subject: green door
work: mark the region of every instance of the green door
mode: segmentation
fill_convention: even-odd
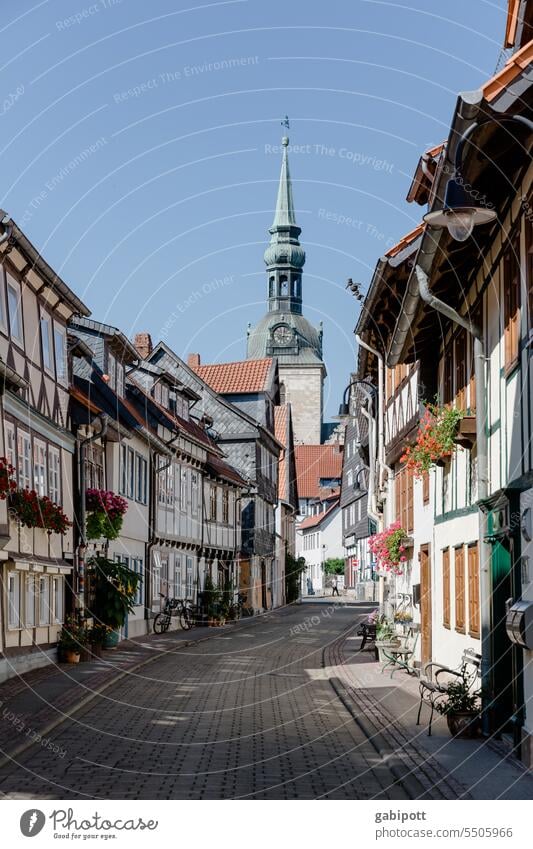
[[[491,712],[491,731],[497,735],[507,730],[513,713],[513,656],[512,645],[505,631],[506,601],[512,596],[511,577],[511,553],[508,541],[504,539],[499,539],[492,542],[491,573],[492,585],[491,590],[491,685],[493,704]]]

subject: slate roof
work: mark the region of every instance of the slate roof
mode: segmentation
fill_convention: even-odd
[[[328,444],[324,445],[297,445],[294,451],[296,464],[297,484],[299,497],[304,499],[320,497],[323,490],[320,486],[320,479],[341,479],[342,475],[343,453],[342,447],[337,444]]]
[[[194,366],[193,371],[215,391],[220,394],[241,394],[263,392],[269,388],[269,378],[273,363],[272,358],[241,361],[225,363]]]

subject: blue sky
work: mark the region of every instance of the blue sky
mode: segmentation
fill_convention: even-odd
[[[290,115],[291,165],[297,214],[307,255],[304,279],[304,312],[313,323],[324,322],[325,358],[329,374],[325,399],[327,415],[334,415],[353,364],[357,304],[344,288],[348,276],[367,286],[378,257],[418,223],[423,210],[404,201],[420,152],[445,139],[458,92],[476,88],[495,72],[504,32],[506,0],[331,0],[327,3],[250,0],[205,3],[188,0],[94,0],[25,0],[3,7],[0,34],[4,102],[0,105],[1,206],[15,218],[53,267],[85,301],[96,318],[116,325],[129,335],[148,329],[155,341],[162,337],[182,356],[197,350],[205,362],[245,358],[246,324],[257,322],[265,311],[266,279],[262,257],[275,203],[283,115]]]

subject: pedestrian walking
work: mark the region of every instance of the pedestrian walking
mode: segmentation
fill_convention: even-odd
[[[340,596],[339,590],[338,587],[338,581],[336,577],[334,577],[332,581],[332,596],[336,595]]]

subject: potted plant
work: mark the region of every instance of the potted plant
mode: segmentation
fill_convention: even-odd
[[[448,727],[452,736],[459,738],[472,738],[478,736],[480,724],[480,691],[471,691],[466,680],[462,678],[457,681],[450,682],[446,690],[446,696],[436,702],[435,707],[439,713],[446,716]]]
[[[109,540],[115,539],[119,536],[123,522],[123,518],[128,508],[128,503],[125,499],[111,491],[89,488],[86,492],[86,510],[87,514],[86,527],[87,539],[96,539],[105,538]]]
[[[216,588],[210,575],[207,575],[205,580],[204,589],[204,602],[207,610],[208,624],[210,626],[215,626],[220,624],[220,617],[221,613],[220,609],[221,595],[220,591]]]
[[[400,610],[397,610],[394,615],[394,622],[401,625],[406,626],[412,624],[413,620],[412,614],[409,610],[404,609]]]
[[[426,409],[420,423],[414,445],[406,447],[400,461],[419,478],[430,470],[433,466],[441,464],[452,456],[457,449],[456,439],[461,420],[464,416],[464,412],[455,408],[451,405],[441,406],[437,404],[426,404]]]
[[[96,621],[107,626],[104,646],[108,648],[115,647],[118,643],[120,630],[126,620],[127,615],[134,611],[134,603],[140,576],[124,564],[101,556],[91,558],[88,565],[91,573],[92,585],[94,589],[94,601],[91,613]]]
[[[88,638],[91,649],[91,652],[94,657],[101,657],[103,648],[105,644],[109,628],[105,625],[100,623],[95,623],[89,630]]]
[[[378,660],[382,662],[386,660],[383,654],[383,649],[399,646],[399,640],[395,633],[394,622],[383,615],[376,620],[376,635],[375,648],[378,656]]]
[[[69,663],[79,663],[82,650],[84,650],[87,644],[87,632],[84,626],[77,623],[73,617],[67,617],[62,629],[59,640],[58,647],[60,656],[63,661]]]
[[[403,574],[403,565],[408,559],[408,551],[411,546],[410,538],[399,522],[395,522],[383,531],[370,537],[368,543],[370,552],[376,557],[378,568],[384,569],[397,575]]]

